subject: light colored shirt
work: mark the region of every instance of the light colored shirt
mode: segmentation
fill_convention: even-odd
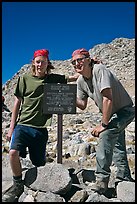
[[[79,77],[77,81],[77,94],[78,98],[82,99],[86,98],[87,99],[89,97],[94,100],[95,103],[101,112],[102,112],[103,102],[103,97],[101,93],[102,90],[107,88],[111,88],[112,90],[113,105],[112,106],[112,114],[115,113],[123,107],[130,105],[132,106],[133,104],[131,98],[121,83],[118,79],[105,65],[101,64],[95,64],[93,68],[92,74],[92,78],[91,79],[87,79],[81,75]]]

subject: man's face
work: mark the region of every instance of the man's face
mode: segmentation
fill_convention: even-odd
[[[82,73],[84,69],[87,65],[88,63],[89,65],[89,63],[86,57],[84,56],[86,55],[78,54],[76,55],[74,55],[71,62],[76,71],[77,72],[81,74],[82,74]]]
[[[46,57],[44,56],[38,56],[34,59],[33,63],[34,67],[35,65],[36,75],[41,76],[45,75],[46,70],[48,65],[48,61]]]

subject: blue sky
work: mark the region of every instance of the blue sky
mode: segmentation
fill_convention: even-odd
[[[97,44],[105,43],[109,43],[116,38],[124,37],[125,38],[135,38],[135,2],[10,2],[2,2],[2,84],[6,83],[7,80],[11,79],[14,75],[23,65],[31,62],[35,50],[42,49],[48,49],[50,53],[48,57],[52,60],[66,60],[71,58],[71,55],[74,50],[83,47],[89,50]]]

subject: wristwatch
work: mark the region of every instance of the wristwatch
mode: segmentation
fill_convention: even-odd
[[[101,123],[102,127],[107,128],[109,126],[107,124],[103,123]]]

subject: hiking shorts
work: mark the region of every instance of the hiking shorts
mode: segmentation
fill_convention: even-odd
[[[28,146],[29,156],[31,161],[33,165],[37,166],[41,166],[45,165],[46,159],[46,146],[48,138],[48,133],[47,128],[36,128],[23,125],[16,125],[14,130],[12,136],[10,144],[10,150],[13,149],[19,151],[19,156],[23,158],[25,158],[27,153],[27,148]]]

